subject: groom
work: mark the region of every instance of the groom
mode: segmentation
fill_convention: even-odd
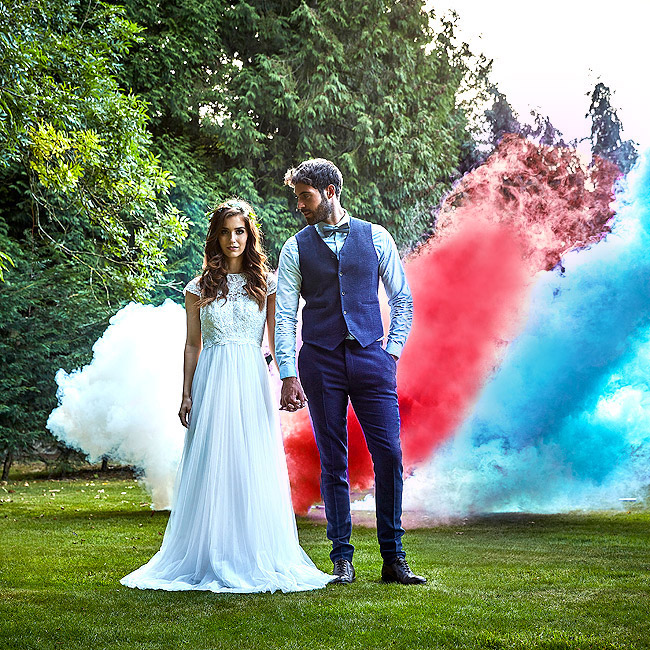
[[[347,453],[347,410],[349,398],[364,432],[374,465],[377,532],[383,562],[382,581],[424,585],[426,579],[414,574],[407,563],[401,542],[402,474],[399,409],[396,388],[396,363],[411,328],[412,298],[395,244],[385,228],[350,216],[341,206],[342,174],[331,161],[313,158],[287,171],[284,183],[292,187],[308,226],[287,240],[280,255],[276,309],[275,348],[282,380],[281,408],[292,412],[308,405],[321,463],[321,488],[327,520],[327,535],[333,546],[330,556],[334,564],[335,582],[347,584],[355,580],[353,557]],[[386,348],[381,347],[384,334],[377,291],[380,278],[385,286],[391,310],[390,326]],[[299,381],[295,361],[297,312],[300,295],[304,300],[302,333],[303,345],[298,358]]]

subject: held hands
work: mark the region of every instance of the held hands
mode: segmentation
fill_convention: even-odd
[[[192,401],[190,397],[183,397],[180,409],[178,414],[182,424],[186,429],[189,426],[188,419],[192,406]]]
[[[307,399],[299,380],[295,377],[288,377],[283,379],[280,402],[280,410],[285,410],[290,412],[294,412],[304,407],[307,403]]]

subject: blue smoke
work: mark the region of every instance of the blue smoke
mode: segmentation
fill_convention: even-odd
[[[650,151],[639,159],[617,192],[615,223],[611,235],[591,248],[567,254],[560,269],[542,274],[533,290],[528,321],[525,330],[509,348],[498,372],[484,389],[472,413],[456,436],[436,452],[429,466],[421,469],[407,484],[407,502],[441,513],[508,511],[550,512],[615,506],[622,497],[644,498],[650,479]]]

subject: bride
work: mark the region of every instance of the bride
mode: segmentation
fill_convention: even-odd
[[[143,589],[184,590],[206,590],[217,592],[303,591],[324,587],[333,577],[319,571],[300,546],[291,503],[287,469],[277,414],[270,393],[268,371],[260,349],[265,325],[268,329],[270,347],[273,351],[276,281],[268,271],[252,206],[239,199],[220,204],[212,213],[205,248],[203,275],[191,281],[184,289],[187,317],[183,395],[179,418],[188,429],[174,492],[174,503],[161,548],[148,563],[121,579],[122,585]]]

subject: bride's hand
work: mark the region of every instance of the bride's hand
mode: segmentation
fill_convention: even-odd
[[[181,406],[178,414],[181,422],[184,427],[188,429],[188,416],[191,410],[192,406],[192,401],[190,397],[184,397],[182,400]]]

